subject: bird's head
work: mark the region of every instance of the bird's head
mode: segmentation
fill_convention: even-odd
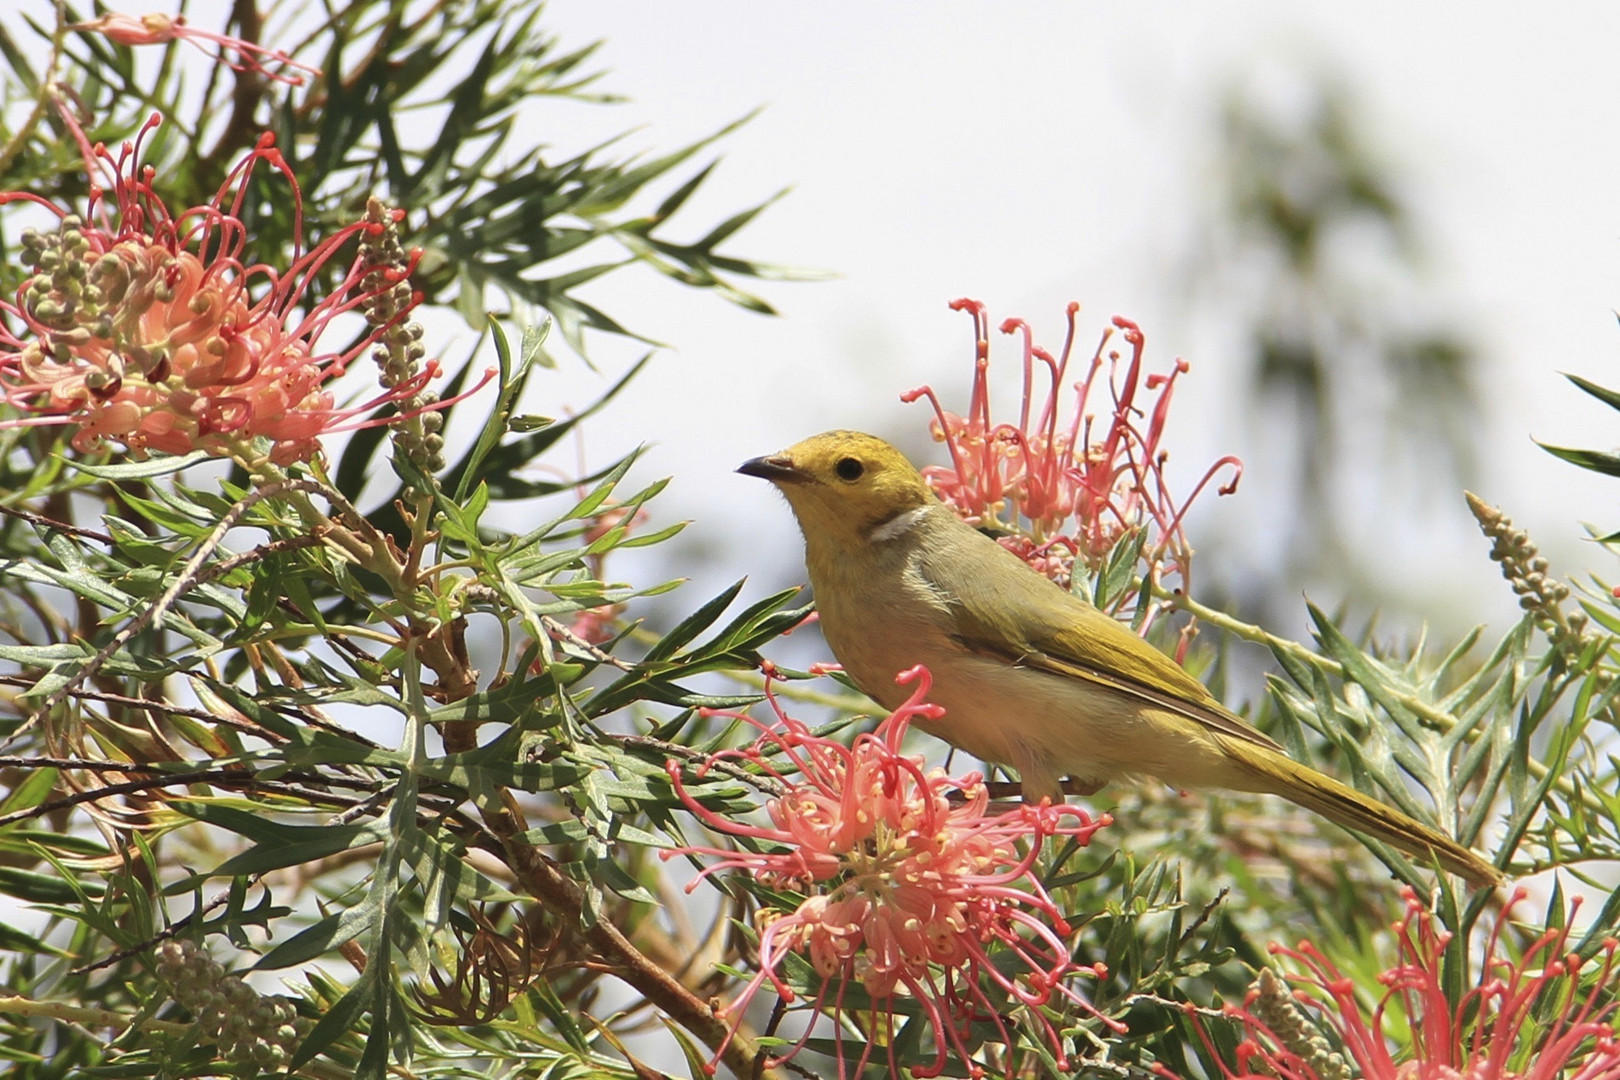
[[[825,541],[842,546],[871,542],[873,531],[905,514],[937,501],[916,468],[892,445],[871,435],[842,430],[815,435],[777,454],[751,459],[736,471],[771,481],[786,496],[809,542]]]

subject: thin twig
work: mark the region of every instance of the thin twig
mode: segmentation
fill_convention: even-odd
[[[78,689],[71,692],[71,697],[174,715],[183,716],[203,722],[217,722],[256,735],[269,736],[262,728],[224,717],[206,710],[181,706],[161,701],[141,698],[95,690]],[[0,684],[29,688],[37,686],[37,680],[18,676],[0,676]],[[73,767],[92,768],[90,763]]]
[[[233,894],[228,890],[219,894],[206,904],[194,910],[148,940],[116,952],[105,958],[69,971],[69,976],[78,976],[116,965],[126,959],[141,954],[166,941],[177,936],[189,927],[194,920],[227,903]]]
[[[50,50],[45,72],[39,84],[39,93],[29,114],[18,127],[10,140],[0,150],[0,174],[7,173],[14,158],[24,149],[55,99],[58,71],[65,40],[67,21],[65,0],[56,0],[55,7],[56,17],[50,40]]]
[[[269,555],[319,546],[324,542],[322,537],[313,533],[273,541],[258,546],[248,551],[222,559],[199,572],[197,579],[198,584],[218,578],[243,565],[259,561]]]
[[[764,1053],[741,1033],[732,1033],[711,1004],[700,999],[670,972],[646,958],[611,920],[598,919],[577,930],[586,945],[611,966],[613,973],[712,1049],[725,1048],[720,1058],[737,1076],[754,1077],[757,1058]],[[484,810],[485,823],[503,843],[507,864],[526,890],[568,923],[579,927],[586,900],[583,887],[560,871],[543,853],[525,841],[523,824],[509,808],[502,805]]]
[[[104,544],[111,545],[115,543],[114,537],[104,533],[71,525],[52,518],[16,507],[0,505],[0,514],[16,518],[37,526],[69,535],[93,540]]]
[[[580,637],[553,617],[541,615],[540,619],[541,625],[557,639],[579,650],[597,661],[625,671],[634,671],[634,666],[604,651],[590,642]]]
[[[711,756],[693,748],[642,735],[619,735],[607,734],[608,738],[628,748],[649,749],[670,758],[707,765],[711,771],[719,772],[773,797],[781,797],[788,793],[787,786],[774,778],[754,773],[733,761],[725,759],[711,760]]]
[[[306,798],[333,800],[334,796],[292,787],[291,782],[311,783],[356,790],[370,791],[376,787],[375,783],[337,777],[295,773],[282,773],[274,780],[263,780],[236,767],[202,769],[156,775],[81,791],[0,816],[0,827],[104,798],[181,784],[216,783],[222,786],[260,788],[300,792]],[[152,767],[126,763],[121,766],[99,766],[104,770],[114,770],[128,773],[150,771]],[[27,759],[0,759],[4,761],[18,761]],[[337,800],[348,806],[349,800]]]

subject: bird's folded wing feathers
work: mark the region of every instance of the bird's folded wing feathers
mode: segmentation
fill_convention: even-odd
[[[983,556],[1018,563],[1016,573],[1001,573],[966,582],[938,580],[944,567],[927,559],[919,569],[942,596],[952,597],[953,635],[964,647],[983,655],[993,655],[1011,663],[1089,682],[1183,715],[1225,736],[1285,754],[1282,746],[1218,704],[1202,684],[1167,656],[1109,616],[1051,583],[999,545],[970,530],[962,542],[989,545]]]
[[[1285,754],[1284,748],[1254,727],[1213,702],[1195,702],[1074,661],[1053,656],[1045,652],[1032,652],[1018,659],[1022,665],[1071,677],[1082,678],[1099,685],[1159,706],[1189,718],[1222,735]]]

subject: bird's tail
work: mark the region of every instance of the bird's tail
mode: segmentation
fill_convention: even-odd
[[[1444,868],[1483,888],[1493,886],[1504,880],[1500,871],[1470,850],[1444,834],[1332,778],[1265,747],[1223,738],[1222,742],[1230,757],[1252,781],[1251,790],[1279,795],[1346,828],[1372,836],[1424,861],[1435,860]]]

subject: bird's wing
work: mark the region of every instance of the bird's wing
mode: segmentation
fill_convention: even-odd
[[[1087,666],[1083,662],[1037,650],[1018,659],[1022,665],[1071,677],[1081,678],[1183,715],[1222,735],[1286,754],[1283,747],[1236,715],[1230,713],[1211,698],[1200,701],[1193,701],[1147,686],[1123,676]]]
[[[1057,586],[991,540],[966,525],[961,533],[953,529],[942,545],[974,545],[973,558],[930,558],[926,553],[917,568],[942,598],[948,598],[953,618],[953,635],[964,648],[1015,664],[1089,682],[1182,715],[1226,737],[1285,753],[1279,744],[1221,706],[1201,683],[1170,658],[1109,616]],[[963,565],[983,567],[987,572],[960,581],[950,568]]]

